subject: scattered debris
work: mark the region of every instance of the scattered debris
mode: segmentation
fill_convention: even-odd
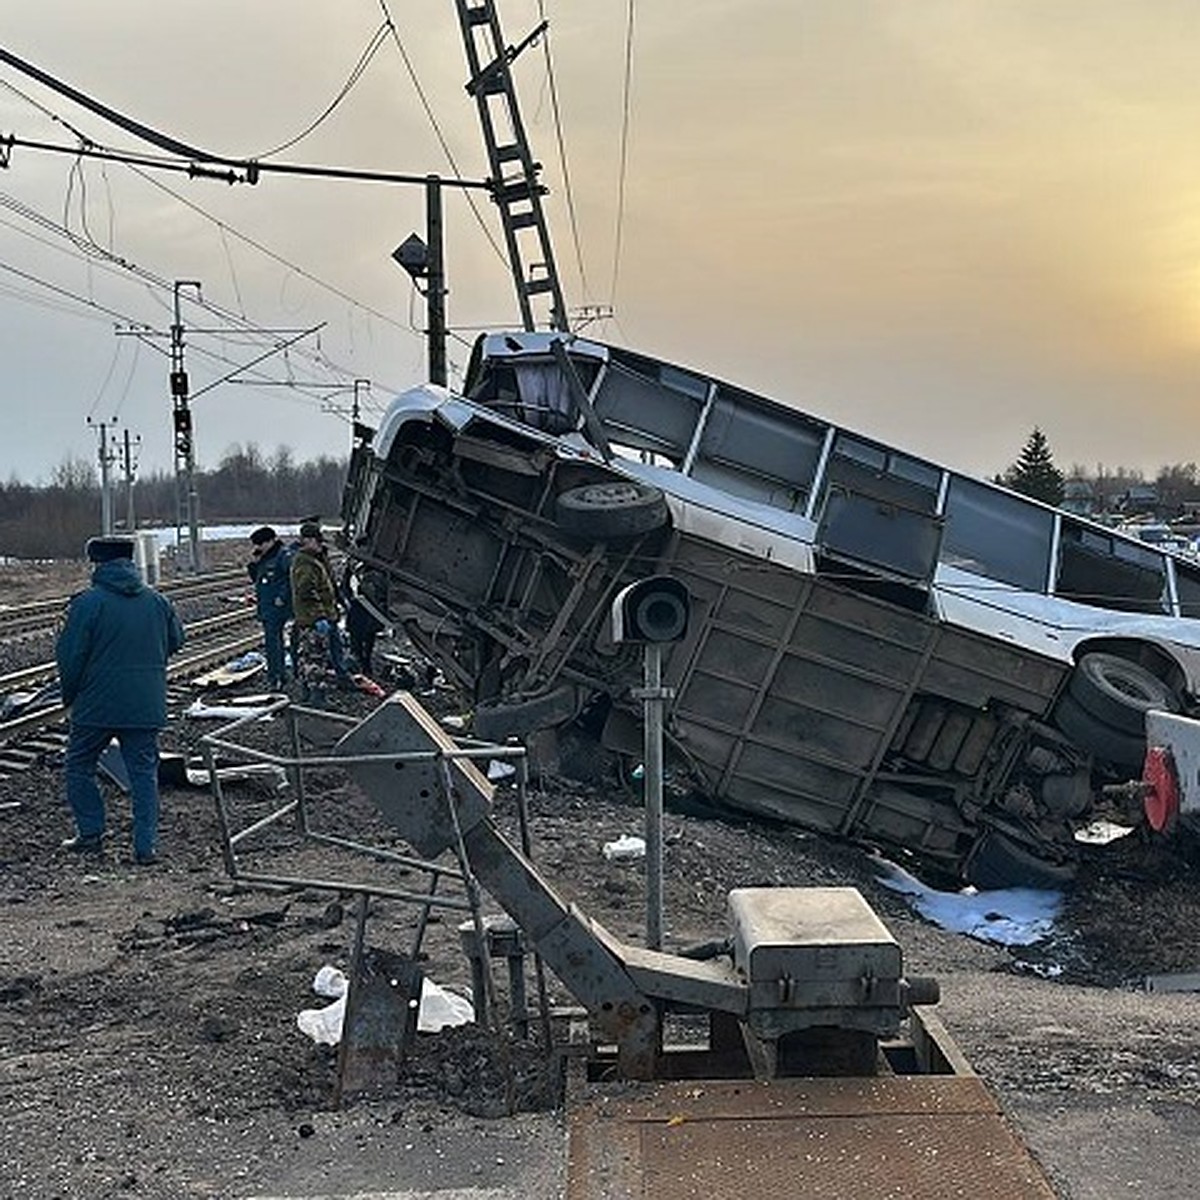
[[[646,847],[645,841],[642,837],[631,835],[624,835],[619,838],[604,844],[602,850],[605,859],[609,861],[630,861],[639,860],[645,857]]]
[[[241,683],[266,670],[266,658],[260,651],[250,651],[238,657],[196,677],[193,681],[194,685],[201,688],[222,688]]]
[[[333,1003],[321,1008],[303,1010],[297,1014],[296,1023],[299,1029],[318,1044],[337,1045],[341,1040],[347,997],[348,981],[343,971],[326,963],[319,969],[314,978],[312,988],[317,995],[333,999]],[[427,978],[423,980],[418,1018],[418,1031],[425,1033],[434,1033],[451,1026],[463,1025],[475,1021],[474,1008],[471,1002]]]
[[[1146,976],[1143,984],[1144,990],[1152,992],[1200,992],[1200,970],[1182,973],[1165,973]]]
[[[1040,941],[1049,936],[1062,907],[1064,895],[1061,891],[1023,888],[1012,888],[980,891],[970,886],[954,892],[939,891],[922,883],[902,868],[886,859],[875,858],[881,871],[880,882],[886,887],[903,895],[922,916],[945,929],[985,941],[1008,946],[1026,946]]]

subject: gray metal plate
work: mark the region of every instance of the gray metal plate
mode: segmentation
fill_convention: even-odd
[[[567,1200],[623,1200],[627,1198],[743,1200],[750,1195],[840,1200],[909,1197],[938,1200],[970,1196],[974,1200],[1052,1200],[1055,1194],[1041,1169],[978,1078],[924,1076],[863,1079],[671,1082],[589,1094],[571,1112]]]

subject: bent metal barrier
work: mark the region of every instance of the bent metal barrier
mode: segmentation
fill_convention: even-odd
[[[471,908],[477,880],[521,928],[532,946],[585,1008],[598,1032],[615,1046],[615,1066],[625,1078],[651,1079],[675,1069],[663,1046],[663,1017],[673,1007],[709,1014],[711,1070],[748,1072],[769,1079],[830,1055],[867,1073],[878,1058],[880,1044],[897,1038],[914,1005],[937,1002],[936,983],[904,976],[899,946],[854,888],[736,889],[730,896],[732,962],[697,961],[623,943],[575,906],[564,901],[523,852],[508,841],[491,820],[492,787],[474,763],[504,750],[496,746],[459,747],[410,694],[400,691],[360,722],[281,702],[204,738],[229,872],[247,882],[347,888],[433,905]],[[302,836],[424,870],[431,875],[430,891],[420,895],[379,884],[242,870],[236,851],[251,837],[289,817]],[[306,768],[343,766],[385,819],[422,859],[315,831],[303,782]],[[215,755],[220,750],[279,765],[289,772],[298,792],[292,800],[237,830],[232,827]],[[252,749],[230,736],[266,716],[288,714],[291,755]],[[469,902],[434,896],[434,885],[447,869],[435,860],[453,850]],[[325,753],[301,754],[301,742],[320,740],[301,723],[326,722],[326,734],[353,724]]]
[[[400,692],[361,722],[280,701],[203,738],[230,874],[243,882],[356,889],[361,897],[354,960],[360,956],[368,895],[418,901],[424,922],[433,903],[454,904],[433,894],[438,879],[448,875],[467,886],[475,927],[472,965],[478,985],[490,991],[476,883],[485,886],[589,1015],[586,1061],[561,1046],[570,1068],[567,1196],[572,1200],[616,1200],[639,1194],[740,1196],[751,1176],[782,1194],[959,1196],[970,1181],[976,1194],[1014,1200],[1051,1200],[1054,1193],[1038,1165],[928,1005],[938,999],[935,982],[905,977],[897,943],[854,888],[749,888],[730,893],[729,963],[703,962],[624,944],[553,890],[528,857],[524,761],[519,747],[456,744],[410,694]],[[259,834],[286,826],[303,840],[363,852],[386,865],[418,866],[430,873],[430,890],[420,895],[368,881],[295,876],[243,868],[238,854]],[[386,820],[424,859],[318,832],[303,777],[309,769],[344,768]],[[235,830],[216,757],[222,752],[287,770],[297,790],[295,797]],[[508,842],[491,821],[492,787],[475,765],[481,758],[517,755],[524,853]],[[664,1046],[663,1025],[672,1012],[708,1015],[705,1044]],[[257,722],[285,719],[292,753],[283,755],[248,745]],[[373,1044],[359,1057],[389,1079],[402,1055]],[[351,1038],[357,972],[353,972],[338,1073],[340,1099]],[[390,956],[389,973],[419,980],[415,949],[410,959]],[[394,1032],[404,1022],[376,1022],[369,1033]],[[457,873],[436,861],[449,850],[458,858]],[[543,1027],[549,1052],[551,1027],[542,986]],[[739,1081],[752,1074],[763,1082],[751,1089]],[[615,1096],[604,1080],[625,1079]]]

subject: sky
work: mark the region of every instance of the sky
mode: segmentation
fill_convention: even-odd
[[[1157,469],[1198,459],[1196,409],[1200,349],[1200,5],[1160,0],[496,0],[507,44],[518,44],[545,16],[549,39],[521,52],[513,67],[526,132],[543,171],[554,251],[570,309],[613,309],[585,333],[709,373],[971,474],[990,476],[1014,461],[1035,424],[1043,430],[1060,467]],[[70,461],[97,462],[100,437],[131,438],[139,473],[173,469],[167,341],[178,289],[200,468],[241,449],[300,461],[348,452],[352,401],[367,421],[425,373],[424,301],[389,254],[426,221],[423,187],[264,175],[254,187],[15,146],[0,177],[1,481],[45,482]],[[454,0],[172,0],[42,1],[4,5],[0,47],[133,120],[221,157],[481,180],[488,172]],[[519,314],[492,204],[447,188],[444,203],[452,383],[479,329],[519,326]],[[10,66],[0,65],[0,133],[73,148],[81,135],[95,145],[162,158],[161,152]],[[330,107],[386,20],[392,22],[351,89],[313,131],[275,155]],[[275,344],[299,337],[292,347],[241,371]]]

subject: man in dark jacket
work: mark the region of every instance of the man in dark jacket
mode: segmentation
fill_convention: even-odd
[[[66,789],[77,832],[63,847],[78,852],[101,852],[106,820],[105,805],[96,781],[97,760],[116,737],[130,782],[135,862],[146,865],[155,861],[158,818],[158,731],[166,724],[166,666],[169,656],[183,646],[185,630],[169,600],[143,582],[133,560],[133,540],[120,538],[92,538],[85,549],[94,567],[91,586],[72,598],[55,648],[63,701],[70,711],[70,729],[66,757]]]
[[[386,627],[383,616],[388,611],[388,577],[379,569],[367,568],[357,577],[348,567],[343,576],[342,591],[346,601],[346,617],[345,621],[350,653],[359,670],[370,678],[372,671],[373,651],[378,634]]]
[[[252,558],[246,567],[255,587],[257,615],[264,628],[264,649],[267,662],[268,688],[277,691],[284,689],[287,678],[284,639],[285,628],[292,615],[290,568],[294,550],[284,544],[272,527],[263,525],[251,534]]]

